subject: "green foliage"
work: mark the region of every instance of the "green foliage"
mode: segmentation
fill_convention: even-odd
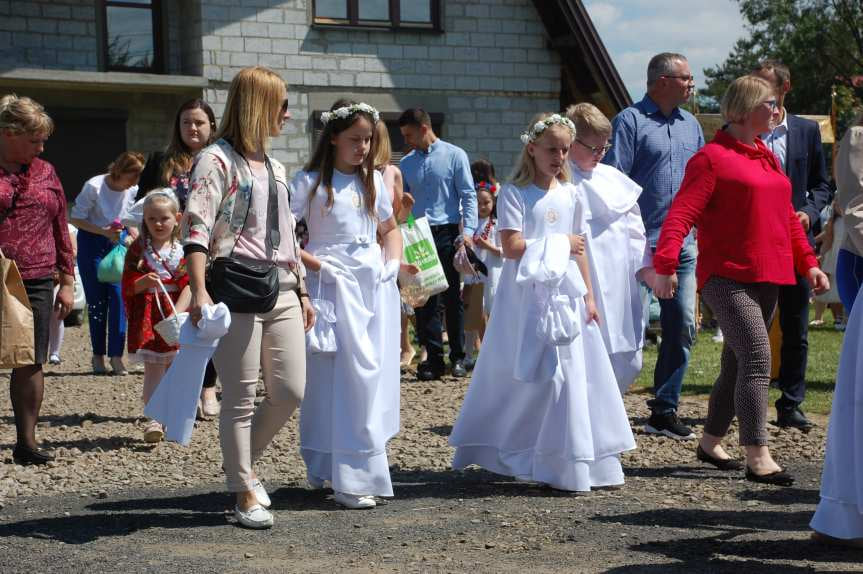
[[[701,91],[701,96],[719,101],[730,81],[751,71],[758,61],[767,58],[778,59],[788,65],[792,73],[792,88],[785,105],[796,113],[825,115],[831,112],[831,95],[834,85],[837,89],[841,127],[852,118],[853,109],[863,103],[863,85],[854,87],[853,77],[863,75],[863,2],[859,0],[738,0],[741,12],[747,22],[748,37],[737,40],[729,56],[721,65],[703,70],[707,80],[707,87]]]

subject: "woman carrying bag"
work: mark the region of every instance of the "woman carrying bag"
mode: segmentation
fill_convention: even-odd
[[[288,119],[286,83],[268,68],[252,67],[241,70],[232,81],[216,142],[200,152],[191,176],[189,195],[181,226],[181,238],[186,255],[192,295],[189,318],[197,325],[203,306],[222,301],[232,311],[229,332],[222,337],[213,358],[222,386],[222,406],[220,416],[220,438],[228,490],[236,494],[235,518],[241,525],[254,529],[270,528],[273,522],[268,494],[252,466],[295,410],[303,398],[306,375],[304,331],[312,327],[314,316],[300,272],[299,256],[284,167],[265,153],[269,138],[280,134],[284,121]],[[267,397],[255,407],[256,385],[262,369]]]
[[[53,131],[53,123],[40,104],[28,98],[11,94],[0,97],[0,251],[17,265],[32,309],[34,324],[34,364],[13,368],[10,381],[10,393],[17,435],[12,457],[17,465],[46,464],[52,457],[38,448],[35,438],[35,429],[44,392],[43,365],[47,359],[51,315],[55,312],[62,318],[68,315],[73,303],[74,268],[72,246],[67,227],[65,194],[53,166],[37,157],[43,151],[45,142]],[[54,298],[53,273],[59,271],[60,288]]]

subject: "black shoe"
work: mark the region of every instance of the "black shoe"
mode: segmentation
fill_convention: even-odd
[[[474,357],[469,356],[465,358],[463,362],[462,362],[464,367],[469,371],[473,370],[476,364],[477,359]]]
[[[442,378],[443,374],[443,369],[433,367],[429,362],[422,362],[417,369],[417,379],[420,381],[438,380]]]
[[[39,449],[32,449],[19,445],[15,445],[13,452],[13,459],[15,463],[22,466],[37,465],[42,465],[54,460],[53,456],[50,455]]]
[[[814,425],[812,422],[807,419],[799,407],[791,407],[793,408],[777,409],[777,426],[785,428],[790,427],[799,429],[804,432],[811,430]]]
[[[691,429],[681,423],[679,418],[676,413],[660,414],[653,412],[643,430],[650,434],[660,434],[678,440],[683,440],[694,439],[695,435]]]
[[[786,472],[785,469],[762,475],[755,474],[747,464],[745,476],[747,480],[758,483],[787,487],[793,485],[794,481],[794,477]]]
[[[712,457],[705,452],[699,444],[697,448],[696,455],[698,460],[712,465],[721,470],[739,470],[743,469],[743,464],[737,460],[731,459],[721,459]]]
[[[467,370],[462,359],[453,363],[451,370],[451,374],[455,377],[459,378],[463,378],[467,376]]]

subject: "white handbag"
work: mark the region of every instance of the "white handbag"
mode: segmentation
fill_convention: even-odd
[[[171,307],[172,315],[166,316],[161,304],[159,294],[155,297],[156,303],[163,320],[157,323],[153,326],[154,330],[161,336],[164,341],[170,345],[178,345],[180,332],[182,325],[188,316],[188,313],[177,313],[175,306],[163,283],[159,279],[158,286],[165,295]]]
[[[337,351],[336,335],[333,326],[336,321],[335,309],[332,301],[321,298],[321,288],[322,280],[318,278],[316,293],[316,297],[311,300],[311,304],[315,311],[315,322],[312,328],[308,331],[306,339],[307,349],[311,354],[331,354]]]

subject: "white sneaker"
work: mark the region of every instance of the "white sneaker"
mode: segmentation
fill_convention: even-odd
[[[255,479],[252,484],[252,490],[257,500],[260,505],[267,509],[271,507],[271,500],[265,488],[260,479]]]
[[[61,363],[61,359],[59,355],[57,354],[51,354],[48,361],[50,365],[58,365]]]
[[[235,506],[234,514],[237,521],[242,525],[248,528],[255,529],[266,529],[273,526],[273,515],[259,504],[257,504],[244,511],[237,506]]]
[[[377,505],[373,496],[367,495],[357,495],[336,491],[334,495],[334,501],[350,509],[368,509],[373,508]]]

